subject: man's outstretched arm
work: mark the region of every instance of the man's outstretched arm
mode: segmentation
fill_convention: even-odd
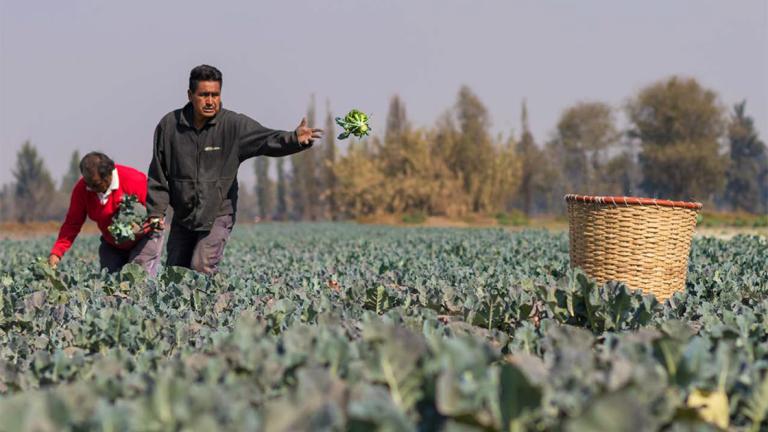
[[[283,131],[266,128],[254,120],[240,113],[239,124],[240,133],[239,138],[239,160],[243,161],[251,157],[262,155],[277,157],[290,155],[311,147],[315,139],[321,138],[323,130],[307,127],[306,119],[302,119],[300,125],[293,131]]]

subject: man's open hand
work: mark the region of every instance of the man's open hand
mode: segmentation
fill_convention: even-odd
[[[50,267],[55,269],[60,261],[61,258],[57,255],[51,254],[48,258],[48,264]]]
[[[301,121],[299,125],[296,129],[296,133],[298,138],[299,143],[303,145],[308,145],[313,144],[314,140],[322,138],[323,130],[318,128],[311,128],[307,126],[307,121],[305,116]]]

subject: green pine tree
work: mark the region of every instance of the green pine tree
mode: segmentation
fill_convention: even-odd
[[[67,172],[62,179],[60,190],[61,191],[66,194],[69,194],[81,176],[80,167],[79,168],[81,157],[79,151],[75,150],[72,154]]]
[[[37,150],[30,142],[26,141],[18,153],[16,168],[13,172],[16,181],[15,198],[18,220],[23,223],[35,220],[47,219],[50,204],[55,194],[55,187],[49,171],[45,166],[43,159],[39,156]]]
[[[324,191],[323,195],[327,218],[335,220],[339,217],[339,211],[337,201],[337,180],[333,170],[334,165],[336,162],[337,152],[335,140],[336,136],[335,131],[335,122],[330,107],[330,102],[326,101],[327,111],[324,137],[323,180]]]
[[[255,160],[255,164],[256,184],[255,188],[259,217],[263,220],[267,220],[271,218],[274,212],[274,204],[273,187],[271,179],[269,177],[269,158],[265,157],[257,157]]]
[[[766,211],[766,204],[764,200],[768,186],[768,158],[765,145],[759,138],[752,118],[745,114],[746,100],[735,106],[728,132],[731,164],[728,173],[725,195],[728,202],[733,209],[756,213]]]
[[[285,170],[285,158],[277,158],[276,164],[277,168],[276,202],[276,219],[281,220],[285,220],[288,216],[288,187]]]

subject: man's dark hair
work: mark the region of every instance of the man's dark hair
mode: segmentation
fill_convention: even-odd
[[[107,176],[111,174],[115,167],[114,161],[105,154],[100,152],[89,152],[80,160],[80,169],[82,176],[88,179],[94,178],[96,174],[102,179],[106,178]]]
[[[216,81],[222,84],[222,73],[216,68],[212,66],[203,64],[196,67],[191,70],[189,80],[189,90],[194,93],[195,92],[200,81]]]

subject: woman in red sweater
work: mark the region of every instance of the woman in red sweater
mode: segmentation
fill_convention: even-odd
[[[80,163],[80,169],[82,176],[75,185],[72,192],[70,205],[65,220],[60,229],[58,237],[49,255],[49,264],[55,267],[77,237],[87,216],[96,222],[102,234],[99,250],[100,266],[111,272],[119,271],[126,263],[133,262],[145,268],[150,274],[155,275],[161,254],[162,232],[152,231],[149,224],[145,224],[136,235],[136,240],[118,244],[108,230],[114,216],[124,195],[136,195],[141,204],[146,204],[147,180],[146,175],[133,168],[115,164],[107,155],[97,152],[91,152],[84,156]]]

